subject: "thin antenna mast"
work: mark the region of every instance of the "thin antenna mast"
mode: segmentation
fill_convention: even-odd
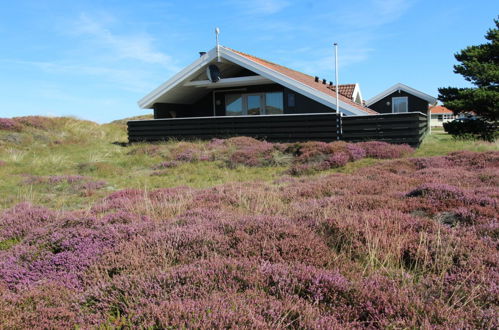
[[[216,44],[217,58],[217,62],[221,62],[220,54],[219,43],[219,38],[220,28],[218,27],[217,26],[215,30],[216,36]]]
[[[340,114],[339,101],[339,93],[338,70],[338,43],[334,43],[335,51],[335,69],[336,93],[336,110],[338,114]]]

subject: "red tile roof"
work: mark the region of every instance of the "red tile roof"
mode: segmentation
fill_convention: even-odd
[[[353,95],[355,88],[356,84],[340,84],[339,87],[339,93],[346,97],[350,99],[353,99]],[[329,86],[329,88],[333,91],[337,90],[336,89],[336,86]]]
[[[303,73],[263,59],[226,47],[228,49],[250,60],[287,76],[292,79],[304,84],[330,96],[336,98],[336,92],[331,89],[328,84],[323,84],[322,81],[315,82],[315,78],[309,75]],[[341,101],[369,114],[378,114],[377,112],[354,102],[349,98],[342,95],[341,90],[341,84],[340,86],[340,93],[339,98]]]
[[[430,110],[431,114],[453,114],[453,111],[443,106],[432,106],[434,107],[430,107]]]

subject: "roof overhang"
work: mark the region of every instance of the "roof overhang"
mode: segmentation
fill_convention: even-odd
[[[201,88],[211,88],[232,87],[236,87],[256,85],[273,84],[274,82],[266,78],[259,76],[244,76],[246,77],[223,78],[216,82],[213,82],[209,80],[197,80],[191,81],[184,83],[184,86],[189,86]]]
[[[381,93],[366,101],[366,104],[368,107],[394,92],[399,91],[404,91],[409,94],[410,94],[427,101],[430,104],[434,104],[438,101],[436,98],[408,86],[401,83],[398,83],[393,86],[389,88]]]
[[[235,78],[231,78],[221,79],[219,82],[213,83],[206,81],[192,81],[195,77],[200,75],[206,68],[209,64],[217,63],[217,51],[215,47],[141,99],[137,104],[142,108],[147,109],[153,108],[154,103],[161,102],[165,100],[177,100],[188,95],[195,93],[201,89],[200,87],[212,88],[241,86],[253,84],[268,83],[276,83],[307,97],[332,109],[336,110],[336,98],[311,87],[288,76],[249,59],[225,47],[220,46],[219,51],[222,62],[228,61],[257,74],[256,78],[245,77],[239,81]],[[340,112],[347,115],[365,115],[369,113],[349,104],[340,100],[339,103]],[[192,100],[191,95],[188,99]],[[228,79],[236,79],[231,81]]]

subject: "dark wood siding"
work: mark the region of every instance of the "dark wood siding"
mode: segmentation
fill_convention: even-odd
[[[373,140],[389,142],[390,143],[406,143],[413,146],[418,146],[421,142],[427,130],[427,116],[421,113],[414,113],[406,113],[379,115],[343,117],[341,122],[342,132],[342,140],[354,142]]]
[[[130,142],[149,141],[156,141],[172,139],[210,139],[216,137],[220,138],[243,135],[273,141],[305,141],[309,140],[328,141],[337,140],[339,131],[339,117],[335,114],[309,114],[305,115],[285,115],[251,116],[213,117],[165,119],[133,121],[128,121],[128,133]]]
[[[128,133],[130,142],[148,141],[156,141],[172,139],[210,139],[216,137],[247,136],[274,141],[305,141],[309,140],[332,141],[339,139],[353,142],[375,140],[393,143],[406,143],[416,147],[421,142],[427,127],[427,116],[421,113],[411,113],[361,116],[341,117],[333,113],[327,114],[309,114],[287,115],[216,117],[207,117],[128,121]]]
[[[371,105],[368,107],[379,113],[392,113],[392,98],[395,97],[404,97],[404,96],[408,97],[408,112],[421,112],[427,114],[429,104],[427,101],[408,93],[404,91],[396,91],[391,94]],[[386,105],[388,101],[391,105]]]
[[[335,110],[326,106],[307,97],[301,94],[295,92],[289,89],[285,88],[284,91],[284,113],[287,114],[312,113],[335,113]],[[293,107],[288,104],[289,98],[289,94],[294,94],[295,106]]]

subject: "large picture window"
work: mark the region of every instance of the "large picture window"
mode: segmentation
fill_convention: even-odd
[[[226,94],[225,100],[226,102],[226,116],[251,115],[258,115],[283,114],[283,92],[270,92],[268,93],[237,94]]]
[[[281,92],[274,92],[272,93],[265,93],[265,114],[282,114],[283,112],[283,93]]]
[[[226,96],[226,115],[228,116],[232,116],[243,115],[243,100],[242,95],[238,94],[229,94],[227,95]]]
[[[406,97],[393,97],[392,100],[392,111],[393,113],[397,113],[408,112],[408,98]]]

